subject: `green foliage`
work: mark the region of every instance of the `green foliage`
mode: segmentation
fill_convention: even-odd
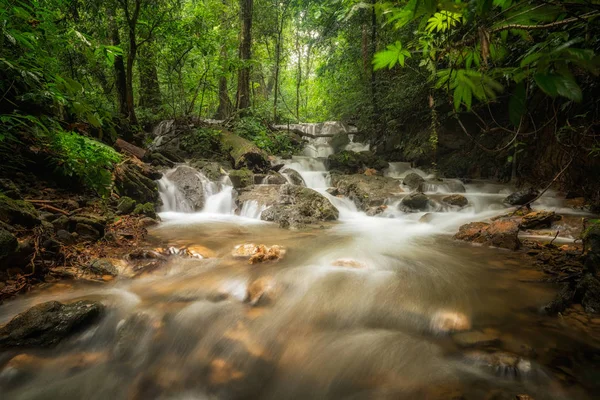
[[[388,45],[386,50],[376,53],[373,60],[374,70],[378,70],[387,67],[391,70],[397,63],[404,67],[405,62],[405,58],[410,58],[411,56],[410,52],[402,48],[400,41],[396,41],[394,44]]]
[[[181,139],[181,145],[189,154],[206,157],[218,156],[218,157],[224,154],[221,143],[221,131],[217,129],[207,128],[199,128],[192,130],[186,134]]]
[[[101,195],[105,195],[109,193],[112,182],[112,176],[111,171],[116,163],[121,162],[121,157],[114,149],[92,139],[87,138],[73,132],[58,132],[52,135],[51,149],[55,153],[51,160],[56,166],[57,172],[65,176],[77,178],[80,182],[93,189]]]
[[[271,132],[260,120],[252,116],[245,117],[236,122],[234,129],[234,133],[251,141],[259,148],[271,154],[291,154],[298,151],[298,145],[294,143],[289,135],[284,132]]]

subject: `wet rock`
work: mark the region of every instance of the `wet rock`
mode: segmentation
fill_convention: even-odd
[[[349,175],[331,174],[332,183],[337,190],[337,195],[344,195],[353,201],[359,209],[366,210],[371,207],[375,207],[383,205],[386,199],[397,193],[401,193],[402,190],[397,180],[388,177],[360,175],[359,174]]]
[[[532,374],[534,371],[530,361],[513,354],[504,352],[498,352],[488,353],[480,351],[476,351],[465,354],[465,360],[495,375],[506,378],[514,378],[523,377]]]
[[[462,193],[466,192],[465,186],[459,181],[455,180],[447,180],[436,179],[432,180],[426,180],[420,183],[416,191],[423,192],[439,192]]]
[[[233,170],[229,172],[229,177],[232,183],[234,188],[238,189],[247,187],[254,184],[254,174],[248,168],[243,168],[238,170]]]
[[[498,344],[500,340],[498,336],[492,333],[488,333],[480,331],[470,331],[468,332],[464,332],[458,333],[453,335],[452,338],[457,345],[461,347],[482,347],[494,345]]]
[[[266,209],[261,215],[262,220],[279,223],[280,227],[285,228],[298,228],[325,221],[329,221],[338,220],[339,212],[329,201],[329,200],[314,190],[289,184],[281,185],[279,193],[278,203]]]
[[[103,237],[103,234],[92,226],[84,223],[77,223],[75,227],[75,231],[82,239],[86,240],[90,240],[92,241],[97,240]]]
[[[482,222],[476,222],[467,224],[460,227],[458,232],[453,238],[460,240],[477,243],[514,250],[520,249],[521,244],[518,235],[519,225],[516,220],[499,219],[490,224]]]
[[[41,224],[39,214],[32,204],[25,201],[12,199],[1,193],[0,194],[0,221],[10,225],[18,225],[26,227],[31,227]]]
[[[378,215],[382,213],[387,209],[387,205],[379,205],[381,206],[371,207],[366,210],[366,215],[369,216],[374,216]]]
[[[291,183],[295,185],[302,186],[306,187],[306,184],[304,180],[298,171],[295,170],[290,168],[287,168],[280,172],[285,176],[287,176],[290,182]]]
[[[84,269],[86,271],[96,275],[105,276],[103,275],[118,276],[118,270],[115,266],[110,260],[106,259],[96,259],[89,263]]]
[[[430,223],[434,218],[434,214],[432,213],[425,213],[424,215],[419,218],[418,222],[423,223]]]
[[[400,210],[406,212],[415,212],[424,211],[428,210],[430,206],[430,202],[429,198],[425,195],[421,193],[412,193],[403,198],[399,206]]]
[[[276,261],[280,259],[284,256],[286,251],[278,245],[274,245],[270,247],[264,245],[246,244],[236,246],[232,252],[232,256],[238,258],[248,258],[249,264],[254,264],[269,261]]]
[[[350,142],[350,140],[348,134],[344,132],[341,132],[334,134],[334,136],[330,138],[328,142],[329,144],[333,149],[334,153],[337,153],[343,150]]]
[[[256,201],[259,205],[264,206],[270,206],[278,203],[279,199],[279,191],[280,187],[273,185],[260,185],[254,186],[254,185],[239,190],[238,193],[237,202],[240,207],[244,202],[251,201]]]
[[[224,167],[220,163],[204,160],[195,160],[190,162],[190,165],[198,170],[211,181],[215,182],[221,180],[227,173]]]
[[[0,348],[23,347],[47,347],[55,345],[70,335],[87,327],[97,320],[104,310],[104,306],[98,302],[86,300],[82,300],[71,304],[63,304],[55,301],[39,304],[18,315],[0,329]]]
[[[149,217],[144,217],[139,220],[138,224],[142,227],[146,228],[147,227],[154,226],[158,224],[158,222],[156,219]]]
[[[268,174],[255,174],[253,178],[254,178],[254,184],[269,184],[280,185],[288,183],[288,180],[282,175],[276,172],[270,171]]]
[[[135,208],[136,204],[135,200],[134,200],[129,197],[125,196],[120,198],[117,207],[117,214],[119,215],[123,215],[130,214]]]
[[[403,184],[413,191],[418,189],[423,182],[425,182],[425,180],[419,175],[415,173],[410,173],[405,176],[403,180]]]
[[[18,242],[15,236],[11,233],[4,229],[0,228],[0,261],[3,261],[11,255],[17,250],[18,246]]]
[[[205,199],[204,196],[204,182],[203,178],[196,169],[186,165],[180,165],[174,170],[169,172],[166,176],[177,188],[182,193],[185,198],[194,209],[196,211],[200,211],[204,206]],[[145,201],[141,203],[146,203]]]
[[[437,311],[432,317],[430,324],[431,330],[436,333],[446,333],[462,331],[471,329],[471,320],[464,314],[459,312],[449,311]]]
[[[136,206],[132,213],[134,215],[143,215],[150,218],[155,219],[157,218],[156,210],[155,209],[154,204],[150,203],[146,203],[144,204],[140,204],[136,205]]]
[[[442,202],[451,206],[460,207],[460,208],[464,207],[468,205],[468,200],[463,196],[458,194],[454,194],[454,195],[447,196],[442,199]]]
[[[72,244],[75,242],[75,238],[71,235],[71,233],[63,229],[56,231],[56,238],[62,243],[68,245],[68,244]]]
[[[144,203],[149,202],[155,203],[159,200],[158,186],[154,179],[160,178],[161,174],[158,173],[149,166],[138,161],[132,159],[122,163],[115,168],[115,180],[114,182],[116,191],[122,196],[127,196],[138,202]]]
[[[368,267],[364,264],[358,261],[351,259],[337,259],[337,260],[332,261],[331,266],[339,267],[352,268],[363,269]]]
[[[248,303],[252,306],[268,304],[274,300],[279,291],[275,280],[269,276],[263,276],[253,281],[248,285],[244,301]]]
[[[344,174],[356,174],[361,173],[366,169],[370,168],[378,170],[382,170],[388,167],[388,163],[370,151],[356,152],[344,150],[337,154],[333,154],[328,157],[327,162],[329,170],[338,172]]]
[[[543,211],[536,211],[526,214],[522,219],[520,225],[520,229],[536,229],[547,228],[551,227],[552,223],[556,221],[559,221],[562,217],[554,212],[547,211],[541,210]]]
[[[533,188],[527,189],[515,192],[508,196],[504,199],[504,203],[515,206],[524,205],[535,199],[539,194],[537,190]]]

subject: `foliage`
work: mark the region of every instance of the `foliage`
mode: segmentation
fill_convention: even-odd
[[[298,146],[294,144],[292,140],[288,134],[284,132],[271,132],[257,117],[249,116],[250,117],[245,117],[236,122],[234,129],[234,133],[251,141],[259,148],[266,151],[271,154],[291,154],[297,152]]]
[[[182,146],[188,153],[206,157],[215,156],[220,156],[224,154],[221,143],[221,131],[217,129],[207,128],[198,128],[192,130],[181,138],[181,142]]]

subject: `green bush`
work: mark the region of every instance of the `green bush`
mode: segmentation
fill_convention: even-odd
[[[242,118],[235,124],[234,133],[251,141],[259,148],[266,151],[271,154],[288,154],[297,152],[299,146],[295,145],[290,136],[285,133],[270,132],[270,131],[258,118],[251,116]]]
[[[204,128],[198,128],[187,134],[182,137],[181,142],[182,148],[188,153],[192,155],[201,155],[206,157],[211,156],[219,156],[224,153],[221,144],[221,131],[216,129]]]

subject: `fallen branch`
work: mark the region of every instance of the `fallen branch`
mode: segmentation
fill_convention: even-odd
[[[66,211],[50,205],[48,204],[38,203],[34,203],[34,207],[35,206],[39,208],[45,209],[63,214],[64,215],[68,216],[70,215],[69,212]]]
[[[558,229],[556,233],[556,234],[552,240],[550,241],[549,245],[552,245],[555,240],[556,240],[558,236],[560,231]]]

